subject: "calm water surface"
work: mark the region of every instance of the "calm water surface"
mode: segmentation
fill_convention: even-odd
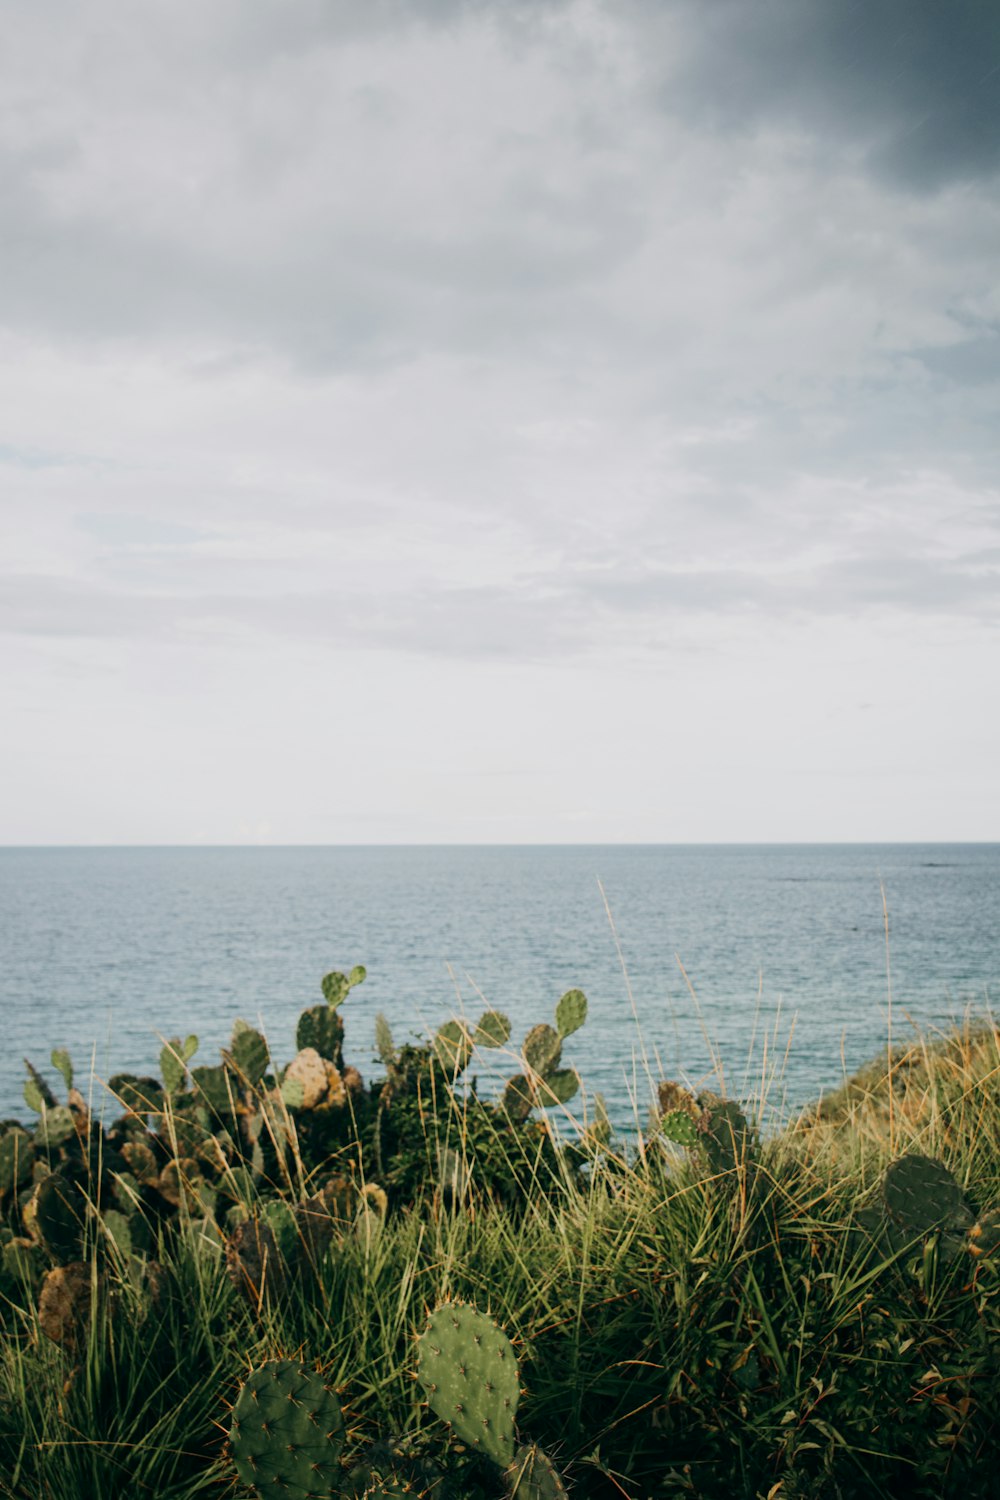
[[[730,1089],[752,1093],[766,1062],[781,1063],[792,1020],[795,1031],[775,1094],[793,1105],[831,1087],[885,1044],[887,1005],[886,949],[881,884],[887,900],[894,1025],[944,1023],[970,1005],[983,1010],[1000,983],[1000,845],[908,846],[679,846],[185,849],[0,849],[0,1113],[22,1113],[23,1056],[45,1065],[53,1046],[68,1046],[80,1072],[152,1071],[161,1036],[196,1031],[202,1040],[198,1061],[212,1061],[237,1015],[264,1026],[279,1062],[292,1056],[297,1012],[318,1000],[322,973],[364,962],[370,976],[346,1004],[347,1054],[367,1077],[372,1071],[374,1016],[384,1011],[399,1040],[434,1027],[461,1008],[475,1017],[485,1001],[511,1015],[517,1042],[529,1026],[550,1016],[563,990],[580,985],[592,1002],[589,1024],[566,1045],[563,1062],[577,1066],[590,1088],[603,1090],[619,1122],[631,1116],[630,1095],[644,1049],[670,1074],[700,1081],[712,1067],[708,1038],[720,1049]],[[598,881],[613,915],[639,1022],[638,1030]]]

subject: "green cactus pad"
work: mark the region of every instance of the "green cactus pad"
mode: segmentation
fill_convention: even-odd
[[[341,1064],[344,1027],[343,1019],[329,1006],[319,1005],[306,1010],[300,1015],[296,1032],[296,1041],[298,1052],[311,1048],[332,1062],[339,1068]]]
[[[42,1179],[36,1188],[31,1201],[32,1217],[38,1237],[52,1258],[59,1262],[74,1261],[80,1253],[83,1225],[83,1200],[70,1182],[57,1173]]]
[[[0,1138],[0,1197],[6,1196],[30,1178],[34,1157],[34,1150],[31,1139],[27,1132],[15,1126]]]
[[[503,1109],[511,1119],[518,1121],[526,1119],[535,1102],[530,1082],[524,1074],[512,1076],[507,1082],[501,1101]]]
[[[51,1065],[62,1075],[67,1091],[73,1088],[74,1071],[69,1051],[60,1048],[52,1051],[51,1056]]]
[[[474,1044],[481,1048],[500,1048],[508,1042],[511,1032],[511,1023],[509,1018],[501,1012],[493,1010],[483,1013],[478,1022],[473,1035]]]
[[[201,1100],[212,1112],[221,1115],[231,1112],[234,1101],[234,1082],[223,1066],[203,1066],[192,1069],[191,1074],[192,1081]]]
[[[366,981],[367,973],[365,966],[361,965],[355,965],[351,970],[348,976],[348,982],[350,989]]]
[[[579,1093],[580,1081],[578,1073],[573,1069],[563,1069],[550,1072],[544,1075],[539,1089],[540,1103],[544,1106],[565,1105]]]
[[[271,1231],[280,1254],[286,1262],[292,1262],[300,1245],[299,1225],[295,1214],[290,1206],[282,1199],[275,1198],[265,1202],[260,1211],[261,1219]]]
[[[535,1444],[519,1447],[507,1472],[508,1493],[512,1500],[566,1500],[567,1491],[557,1471],[548,1456]]]
[[[161,1112],[163,1107],[163,1092],[160,1082],[155,1079],[128,1074],[116,1074],[111,1077],[108,1088],[126,1110],[139,1115]]]
[[[544,1022],[531,1028],[526,1037],[522,1049],[525,1061],[529,1068],[537,1073],[545,1075],[558,1068],[561,1054],[561,1034]]]
[[[692,1149],[699,1144],[700,1136],[695,1122],[685,1109],[674,1109],[663,1115],[660,1121],[660,1128],[665,1138],[678,1145]]]
[[[967,1212],[959,1185],[947,1167],[939,1160],[912,1153],[899,1157],[886,1168],[883,1183],[883,1196],[887,1212],[896,1225],[913,1237],[924,1235],[942,1226],[952,1227],[964,1223]]]
[[[26,1069],[29,1075],[23,1086],[23,1094],[25,1101],[34,1112],[41,1113],[44,1108],[52,1109],[58,1104],[55,1096],[43,1077],[28,1059],[24,1059]]]
[[[436,1058],[441,1067],[449,1077],[453,1077],[464,1070],[470,1059],[472,1051],[472,1036],[463,1022],[454,1020],[446,1023],[439,1029],[433,1040],[433,1049]]]
[[[321,1375],[292,1360],[274,1360],[254,1370],[242,1388],[234,1406],[230,1436],[235,1466],[242,1482],[255,1488],[262,1500],[323,1500],[339,1492],[341,1478],[339,1460],[345,1437],[343,1418],[335,1393]]]
[[[76,1130],[76,1120],[71,1110],[66,1105],[58,1105],[54,1108],[45,1108],[35,1131],[35,1144],[43,1148],[51,1148],[61,1145],[72,1137]]]
[[[565,1038],[580,1028],[586,1020],[588,1009],[587,997],[581,989],[571,989],[562,996],[557,1005],[556,1012],[556,1026],[561,1036]]]
[[[241,1020],[237,1020],[234,1027],[231,1043],[232,1060],[241,1081],[252,1087],[256,1087],[262,1080],[269,1065],[269,1056],[266,1041],[262,1034]]]
[[[702,1119],[698,1126],[699,1143],[713,1174],[731,1173],[741,1166],[750,1166],[753,1156],[754,1134],[744,1114],[735,1101],[722,1098],[710,1093],[704,1093],[698,1096],[698,1103],[703,1111]]]
[[[325,1000],[331,1008],[336,1008],[345,1000],[351,987],[351,979],[340,971],[334,971],[325,975],[321,982],[321,989]]]
[[[177,1092],[183,1088],[187,1072],[186,1063],[183,1057],[183,1044],[180,1038],[171,1038],[160,1051],[159,1063],[165,1091],[169,1094]]]
[[[520,1392],[518,1365],[508,1337],[490,1318],[467,1303],[443,1303],[431,1315],[426,1329],[419,1339],[417,1375],[431,1408],[466,1444],[481,1451],[502,1467],[508,1467],[514,1456],[514,1420]]]

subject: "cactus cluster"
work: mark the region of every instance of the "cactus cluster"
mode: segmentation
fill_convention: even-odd
[[[449,1425],[461,1442],[490,1459],[501,1471],[508,1494],[521,1500],[562,1500],[566,1492],[550,1459],[535,1445],[518,1447],[515,1438],[515,1420],[520,1391],[520,1373],[511,1341],[492,1319],[468,1303],[446,1302],[435,1308],[418,1342],[417,1377],[432,1411]]]
[[[513,1120],[524,1120],[535,1106],[545,1108],[569,1103],[579,1091],[580,1079],[575,1069],[561,1067],[563,1041],[583,1025],[587,1016],[588,1002],[582,990],[572,989],[563,994],[556,1007],[555,1024],[539,1023],[530,1029],[522,1045],[524,1071],[508,1079],[503,1096],[503,1108]]]
[[[742,1172],[747,1178],[752,1176],[756,1163],[756,1133],[737,1103],[707,1091],[697,1096],[673,1081],[663,1080],[658,1084],[655,1126],[662,1138],[688,1149],[698,1156],[711,1176],[724,1186],[734,1182],[736,1173]]]

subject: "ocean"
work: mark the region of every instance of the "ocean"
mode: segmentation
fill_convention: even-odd
[[[62,1087],[48,1062],[53,1047],[69,1048],[84,1088],[119,1071],[153,1072],[161,1038],[195,1031],[201,1040],[196,1062],[213,1062],[238,1016],[264,1028],[279,1064],[293,1056],[296,1015],[319,1000],[322,974],[364,963],[369,977],[345,1002],[346,1055],[368,1079],[374,1072],[374,1015],[383,1011],[399,1041],[425,1034],[456,1013],[476,1017],[486,1005],[509,1013],[517,1043],[533,1023],[551,1019],[560,994],[581,987],[591,1001],[588,1024],[565,1043],[563,1064],[577,1067],[589,1091],[602,1090],[617,1124],[646,1120],[650,1071],[717,1088],[720,1062],[729,1091],[751,1098],[767,1076],[772,1108],[791,1109],[832,1088],[886,1045],[890,986],[895,1036],[985,1010],[1000,985],[1000,844],[913,845],[80,848],[0,848],[0,1114],[25,1117],[22,1058],[28,1057]],[[479,1070],[485,1092],[496,1080],[496,1058]]]

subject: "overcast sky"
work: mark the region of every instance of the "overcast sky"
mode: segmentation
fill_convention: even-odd
[[[1000,826],[1000,6],[988,0],[129,0],[0,0],[0,669],[0,843],[999,839]]]

